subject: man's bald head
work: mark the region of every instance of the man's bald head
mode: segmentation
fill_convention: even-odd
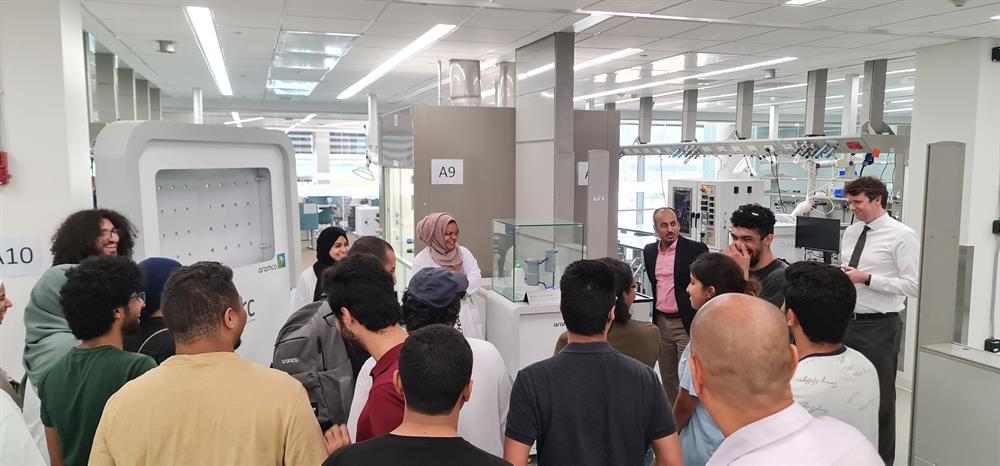
[[[783,314],[776,307],[764,300],[743,294],[730,293],[721,295],[709,301],[698,312],[691,327],[692,354],[698,361],[702,390],[712,393],[712,398],[729,403],[761,408],[790,397],[790,380],[794,372],[796,355],[789,342],[787,322]]]

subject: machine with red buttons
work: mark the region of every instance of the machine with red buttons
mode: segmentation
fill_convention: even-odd
[[[722,251],[729,243],[729,219],[733,211],[743,204],[756,203],[765,205],[766,180],[673,179],[668,181],[668,205],[676,210],[680,226],[680,233],[687,238],[705,243],[711,251]]]

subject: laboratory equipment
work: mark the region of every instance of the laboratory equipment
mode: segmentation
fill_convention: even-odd
[[[122,212],[139,228],[133,258],[168,257],[187,265],[200,261],[218,261],[233,268],[235,286],[241,294],[248,317],[239,351],[244,357],[262,364],[270,364],[275,336],[290,313],[290,292],[299,270],[299,216],[294,153],[290,140],[283,132],[258,129],[184,124],[161,121],[129,121],[109,123],[99,134],[95,145],[96,193],[99,205]]]
[[[583,259],[585,252],[585,233],[583,224],[566,221],[544,221],[538,222],[494,219],[492,223],[493,227],[493,246],[492,289],[509,300],[516,302],[524,301],[526,293],[530,290],[557,289],[559,280],[566,267],[573,262]]]
[[[381,232],[379,218],[379,206],[359,205],[357,206],[352,206],[353,214],[350,218],[350,222],[349,227],[353,232],[359,236],[378,236]]]
[[[833,218],[822,218],[803,216],[797,216],[796,220],[795,237],[795,247],[807,250],[819,251],[823,253],[824,263],[831,264],[832,254],[840,252],[841,229],[840,220]]]
[[[739,206],[752,203],[763,204],[766,181],[760,180],[670,179],[667,184],[669,207],[675,208],[680,226],[680,234],[692,240],[703,242],[713,251],[722,251],[729,243],[729,217]]]

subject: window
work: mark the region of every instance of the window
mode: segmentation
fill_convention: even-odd
[[[296,154],[314,154],[314,134],[310,132],[293,132],[295,131],[287,133],[287,134],[293,145]]]

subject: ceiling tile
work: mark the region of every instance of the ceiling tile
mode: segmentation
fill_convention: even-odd
[[[538,29],[541,31],[553,32],[570,31],[573,25],[577,22],[588,17],[588,15],[573,13],[575,14],[568,14]]]
[[[606,0],[599,1],[586,7],[586,10],[638,13],[648,14],[668,7],[686,2],[688,0]]]
[[[956,39],[951,38],[929,37],[909,37],[879,45],[881,49],[899,51],[912,51],[921,48],[944,44],[956,41]],[[948,34],[954,34],[949,31]]]
[[[929,2],[925,0],[900,0],[895,2],[876,6],[809,22],[807,24],[843,28],[848,28],[854,30],[861,30],[880,27],[886,25],[934,14],[946,12],[949,8],[955,8],[948,2],[943,0],[939,2]]]
[[[402,3],[391,3],[382,13],[377,20],[401,23],[436,24],[459,24],[477,12],[478,8],[459,6],[448,6]]]
[[[996,21],[991,21],[976,25],[963,27],[941,31],[940,32],[945,34],[968,37],[1000,37],[1000,22]]]
[[[259,27],[275,29],[280,28],[283,11],[283,4],[270,2],[237,3],[229,1],[216,1],[211,7],[217,25],[244,27]]]
[[[727,24],[709,24],[699,28],[677,35],[678,38],[705,40],[730,41],[742,39],[749,37],[774,31],[777,28]]]
[[[87,1],[83,3],[84,8],[103,21],[110,20],[133,20],[148,21],[152,18],[157,18],[164,21],[179,20],[184,21],[184,12],[180,5],[161,4],[151,5],[137,4],[124,7],[121,3],[100,1]]]
[[[701,49],[702,52],[741,55],[755,55],[759,53],[776,49],[782,46],[778,44],[764,44],[750,43],[743,41],[736,41],[721,44],[721,45]]]
[[[821,31],[805,29],[780,29],[775,31],[754,36],[741,40],[740,43],[749,43],[778,45],[801,44],[806,42],[840,35],[841,33],[837,32]]]
[[[462,25],[465,26],[504,29],[516,29],[530,31],[535,31],[546,25],[563,17],[563,13],[556,13],[486,8],[482,10]]]
[[[285,7],[285,14],[299,16],[332,18],[339,19],[374,20],[388,3],[387,1],[377,1],[373,0],[363,1],[353,1],[339,0],[335,1],[323,0],[287,0]]]
[[[612,49],[622,49],[626,48],[639,47],[653,40],[648,37],[623,36],[608,34],[600,34],[602,35],[593,36],[577,43],[578,46],[586,47]]]
[[[357,47],[368,47],[387,48],[398,49],[404,47],[411,42],[414,38],[378,36],[367,33],[359,36],[354,46]],[[456,30],[453,35],[458,32]]]
[[[381,21],[376,21],[366,30],[365,35],[385,36],[394,37],[401,37],[408,38],[412,41],[428,31],[435,25],[431,23],[419,24],[397,23]]]
[[[703,40],[679,38],[668,38],[642,45],[642,48],[646,50],[661,51],[674,51],[678,52],[699,51],[706,48],[723,44],[725,41],[709,40]]]
[[[559,9],[574,10],[585,7],[594,3],[594,0],[501,0],[493,2],[504,7],[519,9],[529,9],[533,8],[544,9]]]
[[[655,14],[662,15],[702,18],[728,19],[752,12],[767,8],[765,4],[734,1],[716,0],[699,0],[697,1],[690,1],[671,7],[656,11]]]
[[[705,24],[696,22],[640,18],[632,20],[622,25],[608,31],[608,33],[617,35],[640,36],[660,38],[665,38],[701,27]]]
[[[834,47],[843,49],[847,49],[859,47],[864,47],[872,49],[882,49],[883,44],[896,40],[903,39],[905,36],[882,34],[858,33],[847,33],[803,43],[809,46]]]
[[[762,55],[767,56],[790,56],[800,58],[799,59],[819,56],[838,52],[841,49],[835,48],[797,45],[777,49],[766,52]]]
[[[525,31],[502,29],[494,29],[467,27],[460,27],[449,35],[447,39],[453,41],[485,42],[510,43],[526,35]]]
[[[739,21],[778,24],[799,25],[806,22],[817,20],[841,14],[851,11],[847,9],[826,8],[812,7],[802,7],[780,5],[737,17],[734,18]]]
[[[281,29],[291,31],[337,33],[358,34],[363,33],[371,22],[364,20],[353,20],[335,19],[316,17],[292,16],[285,16]]]
[[[101,19],[102,23],[110,29],[115,35],[126,34],[142,34],[149,35],[168,34],[176,36],[191,36],[192,32],[183,16],[174,21],[166,21],[160,22],[152,20],[146,21],[124,20],[105,20]]]

